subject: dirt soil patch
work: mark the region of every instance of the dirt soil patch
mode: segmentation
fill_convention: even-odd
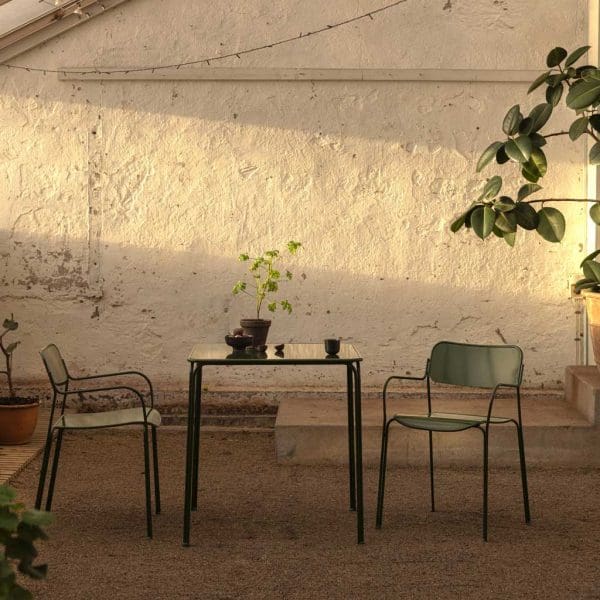
[[[390,469],[383,530],[374,529],[377,469],[365,470],[366,545],[355,544],[355,514],[348,511],[347,470],[342,467],[277,466],[272,433],[204,433],[199,511],[192,516],[192,547],[181,547],[184,431],[162,430],[159,440],[164,514],[155,517],[155,538],[145,538],[142,437],[137,431],[108,431],[65,435],[54,505],[55,523],[50,529],[51,540],[42,544],[40,558],[50,564],[48,581],[28,583],[36,598],[68,600],[135,599],[319,599],[525,599],[600,599],[600,471],[530,469],[530,489],[533,523],[524,525],[518,468],[501,470],[492,468],[490,478],[490,542],[481,541],[481,473],[477,470],[439,470],[436,514],[428,511],[428,474],[426,469]],[[13,481],[23,500],[32,505],[40,464],[38,459]]]

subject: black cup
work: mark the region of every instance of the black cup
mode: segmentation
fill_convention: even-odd
[[[339,352],[340,348],[340,339],[325,339],[324,344],[325,350],[328,355],[335,355]]]

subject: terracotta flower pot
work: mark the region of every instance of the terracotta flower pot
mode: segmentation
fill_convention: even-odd
[[[266,342],[271,321],[263,319],[241,319],[240,325],[244,331],[244,334],[253,336],[253,347],[256,348],[266,345]]]
[[[597,366],[600,370],[600,293],[590,292],[583,292],[585,303],[588,322],[588,328],[590,337],[592,342],[594,357]]]
[[[26,403],[2,404],[0,399],[0,445],[13,445],[24,444],[30,441],[35,429],[37,423],[39,408],[39,401],[36,400]]]

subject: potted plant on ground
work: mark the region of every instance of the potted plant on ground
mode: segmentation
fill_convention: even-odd
[[[20,342],[16,341],[5,344],[5,336],[19,327],[12,314],[10,318],[5,319],[2,326],[4,330],[0,334],[0,350],[4,357],[4,370],[0,370],[0,374],[6,375],[8,386],[8,396],[0,396],[0,445],[10,445],[27,443],[31,439],[37,423],[39,407],[39,400],[34,397],[22,397],[16,395],[13,382],[12,369],[13,352]]]
[[[590,216],[595,223],[600,225],[600,203],[597,198],[531,198],[543,188],[537,183],[546,174],[548,166],[543,147],[553,137],[568,136],[573,142],[586,135],[594,141],[589,151],[588,161],[590,165],[600,165],[600,68],[592,65],[575,66],[591,47],[583,46],[570,53],[560,46],[551,50],[546,61],[548,69],[537,77],[529,87],[528,94],[545,85],[545,102],[537,105],[525,116],[518,105],[511,107],[504,118],[502,128],[506,138],[492,143],[484,150],[477,164],[476,171],[480,171],[494,160],[499,164],[509,163],[517,165],[526,181],[513,196],[501,194],[502,178],[496,175],[487,180],[479,197],[450,225],[454,234],[463,227],[471,230],[483,240],[493,234],[514,246],[518,230],[534,230],[547,241],[554,243],[562,241],[566,225],[564,216],[558,208],[546,204],[570,202],[591,203]],[[575,284],[575,292],[584,294],[595,358],[600,369],[600,277],[600,264],[594,260],[600,253],[595,251],[584,259],[581,265],[584,277]],[[568,130],[549,133],[542,131],[563,98],[568,108],[575,112],[575,118]]]
[[[27,510],[24,505],[16,501],[16,493],[12,488],[6,485],[0,485],[0,599],[29,600],[33,598],[32,594],[17,582],[17,574],[15,570],[24,575],[33,579],[42,579],[46,577],[47,565],[33,565],[38,553],[34,543],[38,540],[44,540],[49,539],[42,528],[50,524],[52,518],[49,513],[37,510]]]
[[[256,318],[241,318],[240,325],[246,335],[253,335],[253,348],[265,346],[271,321],[261,318],[261,311],[265,303],[268,310],[273,313],[279,308],[289,313],[292,313],[292,306],[287,299],[279,300],[275,299],[268,301],[268,297],[278,293],[280,282],[291,280],[294,275],[287,269],[283,275],[276,267],[276,263],[282,258],[282,253],[278,250],[269,250],[256,257],[252,257],[247,253],[241,253],[238,260],[248,264],[248,270],[250,277],[249,281],[241,280],[235,284],[232,291],[233,295],[244,294],[252,297],[255,303]],[[302,244],[295,241],[288,241],[287,250],[290,255],[295,255]]]

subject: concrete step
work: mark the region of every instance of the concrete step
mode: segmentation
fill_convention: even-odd
[[[523,390],[522,406],[527,463],[533,465],[600,466],[600,429],[595,425],[596,415],[584,400],[566,399],[560,390]],[[346,402],[327,398],[298,398],[285,398],[280,405],[275,426],[277,460],[283,464],[347,464],[348,448]],[[436,464],[446,466],[464,465],[480,467],[482,460],[482,433],[473,429],[457,433],[434,433],[434,460]],[[428,433],[392,424],[389,445],[389,463],[401,465],[426,465],[428,461]],[[382,415],[381,400],[363,399],[363,463],[373,465],[378,463],[381,445]],[[518,466],[517,434],[514,425],[493,425],[490,435],[490,464],[506,466]],[[432,408],[438,411],[485,415],[488,407],[487,396],[478,391],[461,396],[455,393],[436,394]],[[426,401],[421,391],[404,389],[391,399],[388,408],[388,415],[396,413],[423,414],[426,410]],[[510,417],[516,416],[516,400],[504,396],[496,400],[493,414]]]

